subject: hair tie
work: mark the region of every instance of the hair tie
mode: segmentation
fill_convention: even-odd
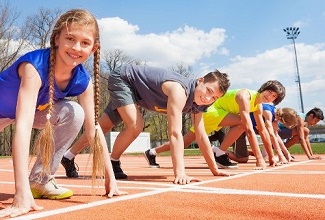
[[[46,116],[46,118],[48,121],[51,117],[51,114],[49,112]]]

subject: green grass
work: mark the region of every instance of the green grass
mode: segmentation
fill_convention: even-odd
[[[325,154],[325,143],[312,143],[311,145],[313,153],[316,154]],[[200,156],[202,155],[200,150],[197,148],[193,148],[195,149],[185,149],[184,154],[184,156]],[[292,146],[289,150],[291,154],[304,154],[302,147],[301,148],[300,144],[295,144],[297,145]],[[170,156],[170,152],[162,152],[164,153],[160,153],[159,156]],[[125,155],[133,155],[135,156],[142,155],[142,153],[128,153]]]
[[[316,154],[325,154],[325,143],[312,143],[311,145],[313,153]],[[193,148],[195,149],[185,149],[184,154],[184,156],[200,156],[202,155],[200,150],[197,148]],[[291,154],[304,154],[304,153],[299,143],[289,148],[289,150]],[[144,154],[142,153],[126,153],[126,155],[137,156]],[[159,156],[170,156],[170,152],[162,152],[164,153],[160,153]],[[0,158],[11,157],[9,156],[0,156]]]
[[[314,154],[325,154],[325,143],[311,143],[312,150]],[[301,144],[297,144],[297,145],[292,146],[289,150],[291,154],[304,154],[304,152],[301,146],[299,145]]]

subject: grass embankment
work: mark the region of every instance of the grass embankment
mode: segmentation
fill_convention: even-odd
[[[319,154],[325,154],[325,143],[312,143],[311,145],[313,153],[316,155]],[[193,149],[185,149],[184,156],[200,156],[202,155],[199,149],[197,148]],[[296,144],[289,149],[290,153],[294,155],[297,154],[304,154],[303,150],[300,145],[301,144]],[[170,156],[170,152],[162,152],[164,153],[160,153],[159,156]],[[126,155],[133,155],[135,156],[142,155],[142,153],[126,153]],[[0,158],[9,157],[11,156],[0,156]]]
[[[311,145],[313,153],[316,154],[325,154],[325,143],[312,143]],[[184,156],[198,156],[202,155],[199,149],[197,148],[193,148],[195,149],[185,149]],[[289,152],[294,155],[297,154],[304,154],[302,147],[301,148],[300,144],[297,144],[289,148]],[[164,153],[160,153],[159,156],[170,156],[170,152],[162,152]],[[140,155],[143,153],[129,153],[126,155]],[[231,151],[231,148],[230,149]]]

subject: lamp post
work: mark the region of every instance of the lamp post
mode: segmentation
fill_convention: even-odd
[[[285,29],[283,29],[286,34],[287,39],[293,40],[292,41],[294,49],[295,61],[296,69],[296,73],[295,82],[297,83],[299,91],[300,104],[301,108],[301,112],[304,113],[304,109],[302,93],[301,84],[300,80],[298,64],[296,48],[295,44],[295,40],[300,33],[299,28],[300,27],[288,27]]]

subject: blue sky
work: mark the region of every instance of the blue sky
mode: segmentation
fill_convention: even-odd
[[[292,26],[299,27],[301,32],[296,41],[299,68],[305,112],[314,107],[319,107],[325,111],[325,93],[324,89],[325,81],[325,1],[321,0],[192,0],[166,0],[162,1],[146,0],[122,0],[118,1],[102,0],[61,0],[51,1],[29,0],[27,5],[23,0],[9,0],[10,4],[20,12],[22,20],[28,15],[35,14],[40,7],[65,10],[73,8],[83,8],[92,12],[98,19],[101,29],[101,36],[102,50],[120,49],[130,56],[145,61],[150,65],[168,68],[182,62],[193,67],[194,72],[199,75],[203,75],[214,69],[218,69],[229,74],[231,81],[231,88],[246,88],[257,90],[261,84],[270,79],[276,79],[282,82],[287,90],[287,96],[278,107],[291,107],[300,112],[298,92],[294,78],[295,74],[294,57],[291,41],[287,39],[283,28]]]

